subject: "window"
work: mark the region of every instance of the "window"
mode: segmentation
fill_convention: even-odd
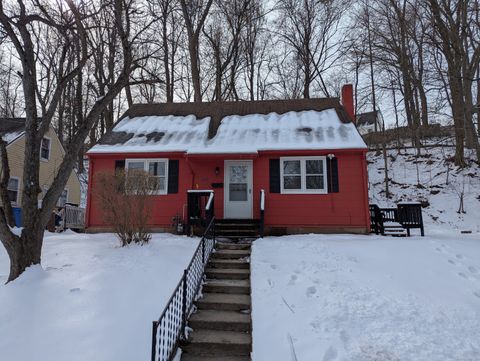
[[[326,174],[326,157],[286,157],[280,159],[281,181],[281,193],[327,193]]]
[[[7,190],[9,199],[12,203],[17,204],[18,198],[20,180],[14,177],[9,179]]]
[[[49,159],[50,154],[51,140],[48,138],[44,137],[42,140],[41,145],[41,151],[40,156],[42,160],[48,161]]]
[[[126,160],[126,170],[128,170],[130,174],[135,171],[143,171],[148,173],[150,187],[154,194],[167,194],[167,188],[168,160],[164,159],[133,159],[129,160]]]

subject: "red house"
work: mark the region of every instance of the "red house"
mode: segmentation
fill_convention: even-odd
[[[350,96],[341,104],[338,98],[241,102],[146,104],[135,105],[126,112],[112,130],[103,137],[89,152],[89,189],[87,204],[86,225],[91,232],[110,229],[103,219],[101,209],[91,190],[95,185],[95,176],[98,172],[119,169],[143,169],[156,179],[157,188],[154,197],[155,206],[148,222],[154,231],[172,230],[172,219],[179,215],[187,225],[191,219],[192,205],[188,204],[190,196],[202,191],[214,193],[213,211],[217,220],[224,223],[263,219],[265,234],[278,234],[312,232],[344,232],[367,233],[370,226],[367,186],[366,146],[351,120],[353,116],[351,93],[348,88],[343,92]]]

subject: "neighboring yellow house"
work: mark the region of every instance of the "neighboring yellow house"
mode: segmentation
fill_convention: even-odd
[[[21,201],[23,186],[23,172],[25,144],[25,119],[19,118],[4,118],[0,120],[0,133],[2,137],[7,143],[7,151],[10,169],[10,179],[8,187],[9,194],[13,207],[21,207]],[[42,141],[41,148],[41,156],[39,177],[40,187],[44,190],[39,196],[40,203],[45,193],[50,186],[62,161],[65,152],[58,137],[51,126]],[[72,171],[65,188],[58,202],[58,206],[63,206],[68,203],[79,205],[81,196],[80,183],[79,179],[75,171]]]

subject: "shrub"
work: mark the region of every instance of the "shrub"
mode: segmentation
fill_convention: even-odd
[[[96,176],[94,192],[100,207],[103,213],[104,221],[111,225],[119,238],[123,246],[133,243],[143,244],[148,242],[151,238],[147,225],[149,215],[152,208],[152,201],[150,196],[155,192],[154,185],[150,176],[146,172],[137,170],[132,171],[128,171],[105,172],[100,173]]]

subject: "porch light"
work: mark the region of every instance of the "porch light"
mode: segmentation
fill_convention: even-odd
[[[331,159],[335,158],[335,155],[331,153],[326,156],[330,159]]]
[[[220,171],[220,168],[217,166],[215,169],[215,175],[219,175]]]

